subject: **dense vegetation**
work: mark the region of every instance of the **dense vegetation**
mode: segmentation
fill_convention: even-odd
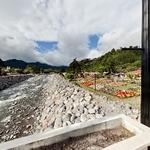
[[[67,70],[68,74],[67,72],[67,78],[72,79],[78,77],[78,76],[83,77],[83,75],[82,71],[81,66],[77,60],[75,58],[73,61],[69,66]]]
[[[112,73],[121,72],[125,72],[137,69],[137,68],[141,67],[141,52],[138,50],[118,50],[112,49],[111,51],[107,53],[102,56],[91,60],[92,59],[85,59],[78,62],[83,72],[97,72],[101,73],[105,72]],[[72,67],[72,62],[71,65],[68,67],[67,72],[69,73],[73,72],[70,70],[74,70],[74,67]]]
[[[4,67],[5,65],[3,61],[2,60],[1,58],[0,61],[0,68]]]

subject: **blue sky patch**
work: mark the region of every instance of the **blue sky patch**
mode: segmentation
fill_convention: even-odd
[[[99,39],[99,35],[97,34],[93,34],[89,36],[89,47],[90,49],[94,49],[97,48]]]
[[[36,41],[36,42],[38,45],[38,47],[36,47],[36,50],[42,53],[45,53],[49,51],[54,51],[52,50],[57,49],[58,42],[54,41]]]

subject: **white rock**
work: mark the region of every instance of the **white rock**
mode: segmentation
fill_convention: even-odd
[[[68,121],[65,123],[69,126],[72,124],[70,123],[72,122]]]
[[[99,107],[97,105],[93,108],[97,111],[98,111]]]
[[[93,120],[97,117],[93,114],[89,114],[88,117],[90,120]]]
[[[78,92],[75,88],[75,90],[73,94],[76,95]]]
[[[90,109],[87,111],[91,114],[94,114],[95,113],[95,109]]]
[[[56,118],[54,116],[52,117],[51,118],[48,122],[48,126],[50,126],[54,124]]]
[[[62,119],[59,117],[57,117],[54,124],[54,128],[57,128],[62,127]]]
[[[93,109],[94,108],[94,104],[93,103],[87,106],[88,109]]]
[[[132,110],[133,114],[138,114],[140,112],[136,109],[134,109]]]
[[[81,122],[85,122],[87,119],[87,115],[83,114],[82,114],[80,118]]]
[[[87,108],[84,108],[84,114],[86,114],[87,116],[88,112]]]
[[[79,117],[75,119],[75,123],[80,123],[81,122]]]
[[[85,100],[89,102],[93,99],[92,98],[90,94],[89,96],[85,96]]]
[[[96,114],[96,118],[98,119],[103,117],[103,115],[101,114]]]
[[[79,103],[76,103],[76,100],[73,104],[73,108],[75,108],[79,106]]]
[[[84,100],[84,98],[80,98],[80,100],[78,101],[83,102]]]
[[[81,113],[78,111],[75,113],[75,116],[79,117]]]
[[[81,105],[79,108],[80,113],[82,114],[84,111],[84,107]]]
[[[75,115],[73,113],[71,117],[70,116],[70,120],[73,124],[74,123],[75,117]]]

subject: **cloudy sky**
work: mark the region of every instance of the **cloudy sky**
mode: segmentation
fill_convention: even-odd
[[[86,58],[92,58],[97,57],[114,48],[126,47],[131,45],[136,46],[136,45],[140,46],[141,28],[141,0],[0,0],[0,56],[3,60],[15,58],[16,59],[21,59],[25,61],[38,61],[54,65],[67,65],[75,58],[81,59]]]

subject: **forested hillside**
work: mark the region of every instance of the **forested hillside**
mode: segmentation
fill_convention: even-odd
[[[130,50],[116,50],[114,49],[100,57],[90,60],[91,59],[87,59],[77,62],[79,63],[82,70],[82,71],[93,72],[101,72],[99,73],[106,72],[126,72],[132,70],[134,70],[140,67],[141,67],[141,52],[137,50],[132,51]],[[68,70],[71,70],[70,65]]]

